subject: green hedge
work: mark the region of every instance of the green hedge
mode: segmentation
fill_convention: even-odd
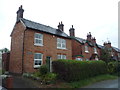
[[[84,61],[68,60],[57,60],[52,62],[54,63],[52,64],[53,68],[53,72],[57,73],[58,74],[58,78],[61,79],[62,79],[69,82],[72,81],[76,81],[84,79],[98,75],[107,73],[107,66],[105,62],[100,60],[98,61]]]

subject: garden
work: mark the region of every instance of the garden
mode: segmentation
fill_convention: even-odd
[[[42,86],[52,88],[54,87],[55,88],[59,87],[64,88],[79,88],[89,84],[104,80],[113,79],[117,78],[119,76],[120,70],[120,62],[116,61],[114,61],[107,63],[101,60],[97,61],[84,61],[68,60],[57,60],[52,62],[52,72],[49,72],[49,67],[48,69],[47,65],[43,65],[39,68],[38,72],[32,73],[24,73],[23,76],[29,78],[38,82],[39,82],[40,86]]]

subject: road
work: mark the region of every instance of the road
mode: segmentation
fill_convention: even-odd
[[[111,80],[107,80],[99,82],[98,82],[94,84],[83,87],[84,88],[120,88],[120,84],[119,81],[120,83],[120,78],[118,79]]]

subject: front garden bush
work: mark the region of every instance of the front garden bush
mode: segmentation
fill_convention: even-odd
[[[84,61],[68,60],[55,60],[57,61],[53,61],[53,72],[54,72],[58,74],[58,78],[61,79],[62,79],[69,82],[72,81],[76,81],[84,79],[98,75],[107,73],[107,66],[105,62],[100,60],[98,61]]]
[[[48,73],[48,69],[47,65],[42,65],[39,69],[41,75],[44,75]]]
[[[42,84],[49,84],[55,82],[57,74],[49,72],[48,66],[47,65],[43,65],[39,68],[39,72],[37,74],[38,77],[38,74],[41,80]]]
[[[110,74],[114,74],[115,73],[120,72],[120,62],[116,61],[111,61],[113,62],[109,62],[108,65],[108,71]]]

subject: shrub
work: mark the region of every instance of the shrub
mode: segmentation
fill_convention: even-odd
[[[48,69],[47,65],[42,65],[39,69],[41,75],[44,75],[48,73]]]
[[[33,75],[33,77],[39,77],[40,76],[40,72],[36,71],[38,72],[34,72]]]
[[[57,74],[53,73],[48,73],[44,75],[40,75],[41,81],[42,79],[42,84],[47,84],[54,83],[56,79]]]
[[[112,61],[114,62],[109,62],[108,65],[108,72],[111,74],[118,72],[120,72],[120,62],[116,61]]]
[[[58,78],[61,79],[62,79],[69,82],[72,81],[76,81],[88,78],[89,77],[95,76],[98,75],[107,73],[107,67],[105,62],[100,60],[98,61],[83,61],[67,60],[56,60],[58,61],[53,61],[53,72],[57,73],[58,74]]]

